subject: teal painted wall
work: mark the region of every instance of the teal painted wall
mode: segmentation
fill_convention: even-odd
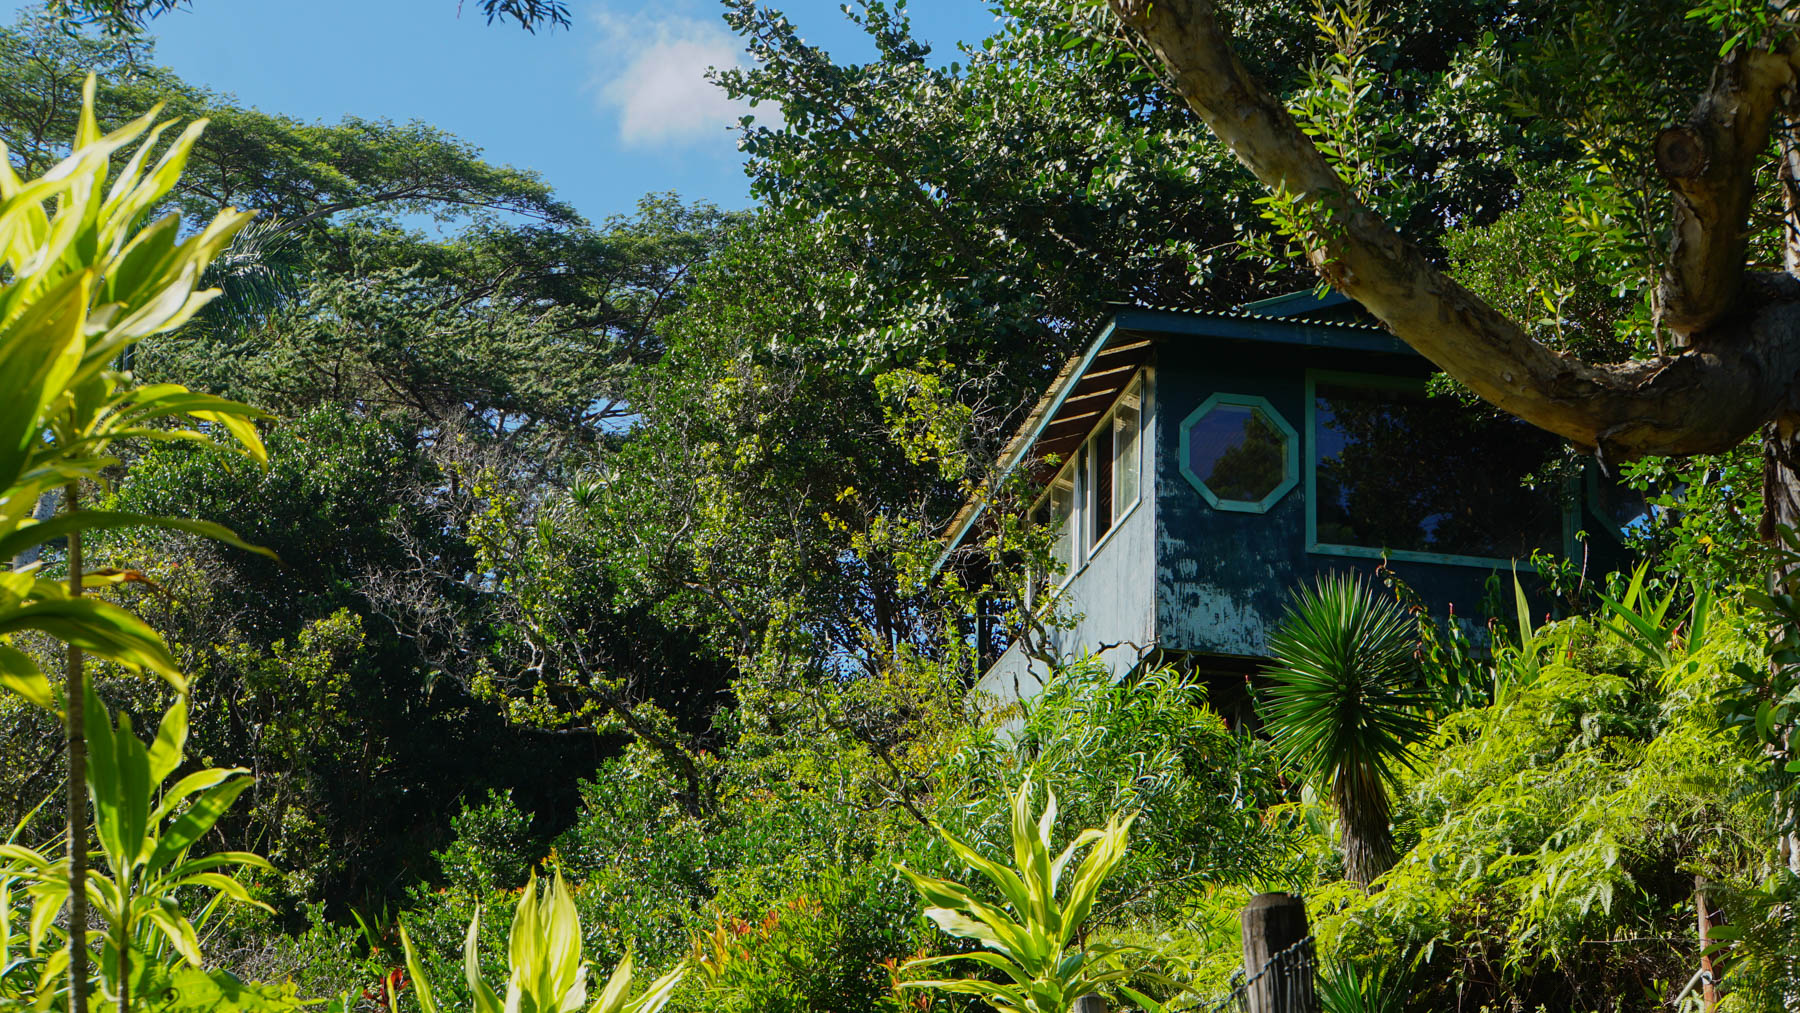
[[[1241,656],[1262,656],[1270,627],[1279,620],[1292,587],[1327,571],[1373,573],[1379,561],[1307,552],[1305,475],[1313,456],[1307,426],[1305,375],[1310,368],[1422,378],[1429,370],[1422,358],[1171,336],[1158,347],[1155,438],[1158,499],[1156,512],[1156,640],[1163,649]],[[1219,392],[1265,398],[1299,434],[1301,480],[1263,514],[1214,509],[1180,472],[1179,425],[1207,398]],[[1434,613],[1477,618],[1493,567],[1397,561],[1392,568],[1430,604]]]

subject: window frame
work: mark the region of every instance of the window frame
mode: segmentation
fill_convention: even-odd
[[[1182,421],[1179,431],[1178,464],[1182,475],[1213,509],[1230,512],[1265,514],[1297,486],[1299,479],[1301,438],[1291,425],[1266,397],[1220,391],[1210,395]],[[1286,449],[1283,458],[1283,479],[1271,491],[1256,501],[1225,499],[1209,488],[1190,466],[1190,433],[1193,426],[1214,409],[1220,406],[1246,408],[1261,411],[1286,438]]]
[[[1095,537],[1090,527],[1089,534],[1091,542],[1083,562],[1090,560],[1108,544],[1143,500],[1145,446],[1146,398],[1144,393],[1147,389],[1146,370],[1140,369],[1124,387],[1105,413],[1100,423],[1095,426],[1083,440],[1082,448],[1091,448],[1102,429],[1114,426],[1119,408],[1126,398],[1136,392],[1138,397],[1138,437],[1134,442],[1136,451],[1134,496],[1130,503],[1121,508],[1117,501],[1119,466],[1118,439],[1115,431],[1113,441],[1114,450],[1112,463],[1114,468],[1112,487],[1114,494],[1111,525],[1105,533]]]
[[[1536,573],[1537,567],[1528,559],[1474,556],[1417,550],[1376,548],[1320,542],[1318,536],[1317,499],[1318,439],[1317,387],[1319,383],[1413,392],[1423,392],[1426,380],[1398,376],[1347,371],[1307,369],[1305,375],[1306,479],[1305,500],[1305,540],[1307,553],[1342,557],[1465,566]],[[1561,506],[1562,544],[1559,548],[1565,557],[1572,556],[1573,528],[1577,521],[1581,497],[1565,498]]]
[[[1115,466],[1113,511],[1115,516],[1115,528],[1135,509],[1143,497],[1146,420],[1148,416],[1145,393],[1147,382],[1145,373],[1141,371],[1126,387],[1114,404],[1110,416],[1114,423]],[[1132,493],[1131,499],[1123,504],[1118,501],[1119,477],[1126,472],[1118,467],[1120,455],[1118,447],[1117,420],[1119,411],[1126,399],[1136,398],[1136,432],[1132,443],[1134,450]]]
[[[1060,466],[1031,505],[1029,516],[1035,516],[1049,499],[1054,488],[1066,478],[1073,487],[1073,500],[1070,518],[1072,546],[1070,563],[1062,579],[1049,590],[1059,592],[1084,570],[1095,555],[1109,543],[1125,522],[1144,502],[1146,438],[1149,419],[1148,402],[1150,385],[1148,368],[1140,367],[1096,423],[1083,437],[1066,461]],[[1114,425],[1119,405],[1134,392],[1138,395],[1138,437],[1135,442],[1137,480],[1132,501],[1122,509],[1115,501],[1111,526],[1099,536],[1093,530],[1095,510],[1090,502],[1097,484],[1094,470],[1097,466],[1093,449],[1096,437],[1103,428]],[[1115,435],[1113,488],[1117,489],[1119,457]]]

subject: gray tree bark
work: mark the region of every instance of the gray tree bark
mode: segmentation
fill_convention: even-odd
[[[1246,997],[1248,1013],[1318,1013],[1319,1007],[1309,952],[1303,964],[1296,960],[1295,948],[1309,938],[1310,931],[1303,901],[1299,897],[1284,893],[1266,893],[1255,896],[1241,913],[1244,970],[1249,979]],[[1303,967],[1302,974],[1289,973]]]

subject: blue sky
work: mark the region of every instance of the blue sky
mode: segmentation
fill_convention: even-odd
[[[569,0],[574,28],[534,35],[500,24],[486,25],[474,0],[436,0],[193,0],[192,10],[168,14],[153,23],[158,59],[192,82],[235,95],[243,104],[304,119],[334,121],[346,115],[425,121],[477,144],[489,161],[536,170],[590,220],[631,211],[646,192],[667,190],[737,208],[748,204],[747,185],[728,125],[740,114],[701,78],[706,68],[744,58],[713,0]],[[956,41],[983,39],[995,25],[985,0],[913,0],[914,27],[945,62],[955,58]],[[841,58],[861,58],[871,50],[834,0],[777,1],[806,37]],[[8,20],[25,0],[0,0]]]

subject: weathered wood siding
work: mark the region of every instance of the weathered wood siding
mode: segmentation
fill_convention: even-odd
[[[1163,649],[1251,657],[1264,655],[1269,628],[1279,620],[1292,587],[1332,570],[1372,574],[1378,564],[1372,560],[1308,553],[1306,543],[1306,472],[1313,458],[1306,409],[1306,370],[1324,369],[1423,377],[1427,368],[1424,361],[1346,352],[1327,348],[1285,347],[1198,337],[1165,341],[1159,348],[1155,442],[1158,501],[1156,513],[1156,641]],[[1180,424],[1207,398],[1217,392],[1263,397],[1300,436],[1300,481],[1264,514],[1215,510],[1179,471]],[[1477,616],[1492,568],[1406,561],[1393,568],[1439,612],[1452,602],[1459,616]]]
[[[1068,659],[1094,654],[1122,677],[1156,644],[1157,586],[1149,577],[1156,569],[1158,488],[1161,480],[1155,436],[1159,412],[1155,394],[1156,381],[1153,375],[1146,378],[1144,447],[1138,504],[1116,523],[1112,530],[1074,575],[1062,593],[1065,608],[1079,619],[1072,628],[1055,631],[1053,640],[1056,656]],[[1016,641],[982,677],[977,690],[1003,703],[1034,695],[1048,676],[1042,664],[1031,660]]]

